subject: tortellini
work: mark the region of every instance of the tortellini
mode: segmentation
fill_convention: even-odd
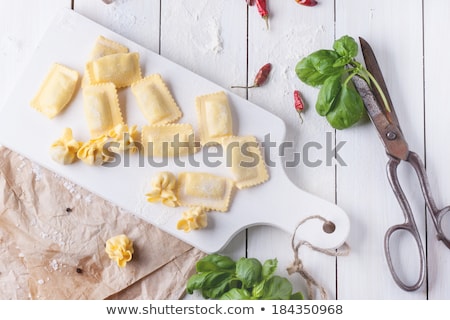
[[[134,253],[133,242],[126,235],[122,234],[113,237],[107,240],[106,243],[105,251],[108,255],[110,259],[115,261],[118,266],[122,268],[126,266],[127,262],[131,261]]]
[[[49,153],[52,159],[57,162],[64,165],[70,164],[74,162],[77,158],[77,153],[81,146],[82,146],[82,142],[76,141],[73,137],[72,128],[65,128],[61,137],[57,140],[51,144]]]
[[[199,207],[193,207],[182,213],[182,217],[177,224],[177,229],[185,231],[185,232],[189,232],[193,230],[197,230],[201,229],[206,228],[208,224],[207,221],[207,214],[205,208],[197,206]]]
[[[175,176],[169,172],[161,172],[154,177],[153,178],[151,183],[153,189],[148,193],[146,194],[148,202],[157,202],[161,201],[165,205],[170,207],[174,207],[178,206],[178,203],[175,191],[177,181]]]
[[[84,143],[80,148],[77,153],[77,157],[85,163],[89,165],[96,166],[102,165],[106,161],[108,160],[103,151],[103,149],[109,138],[105,135],[100,136],[90,140]]]
[[[116,149],[120,151],[128,150],[131,152],[136,152],[138,149],[137,144],[136,144],[139,140],[140,133],[138,132],[136,124],[130,127],[126,124],[118,123],[114,128],[109,131],[108,135],[112,140],[114,142],[118,143],[118,147],[115,147],[113,143],[111,145],[111,149]]]

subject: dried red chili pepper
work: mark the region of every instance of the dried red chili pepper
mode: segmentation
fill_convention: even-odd
[[[271,63],[268,63],[266,64],[260,68],[256,76],[255,77],[253,85],[249,87],[247,86],[233,86],[230,88],[245,88],[249,89],[250,88],[259,87],[263,85],[266,81],[272,68],[272,67]]]
[[[265,20],[267,29],[269,28],[268,22],[269,16],[269,12],[267,8],[266,0],[256,0],[256,5],[259,13],[264,20]]]
[[[302,5],[309,6],[314,6],[318,4],[316,0],[294,0],[298,3]]]
[[[294,90],[294,105],[295,109],[299,115],[300,118],[303,124],[303,122],[302,113],[304,109],[304,103],[299,90]]]
[[[255,4],[255,0],[246,0],[248,6],[253,6]]]

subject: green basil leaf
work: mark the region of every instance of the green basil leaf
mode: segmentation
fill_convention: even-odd
[[[187,292],[191,294],[196,290],[201,290],[215,288],[221,286],[224,282],[227,283],[232,279],[233,275],[228,272],[222,272],[208,271],[210,272],[205,272],[192,275],[187,282]]]
[[[326,115],[328,121],[333,128],[339,129],[344,129],[350,127],[360,120],[363,115],[365,110],[363,101],[361,97],[354,87],[350,85],[342,86],[342,89],[336,100],[334,104],[334,108]]]
[[[234,272],[235,268],[235,262],[231,258],[217,254],[213,254],[205,256],[196,263],[196,268],[197,272],[218,271],[225,271]]]
[[[251,296],[249,292],[245,289],[234,288],[229,291],[223,294],[220,298],[220,300],[250,300],[251,298]]]
[[[351,62],[353,58],[345,56],[338,58],[333,65],[334,67],[338,67],[345,66]]]
[[[288,300],[291,298],[292,290],[292,285],[288,279],[278,276],[274,276],[265,281],[263,300]]]
[[[342,87],[341,79],[341,75],[333,76],[328,78],[324,83],[319,92],[315,106],[316,110],[319,115],[324,116],[328,114],[333,107],[335,101],[341,91]]]
[[[264,262],[262,268],[262,278],[264,279],[268,279],[269,277],[273,275],[276,270],[278,262],[276,258],[274,259],[269,259]]]
[[[309,55],[298,62],[295,68],[295,71],[299,79],[303,82],[311,86],[316,87],[323,84],[326,79],[330,76],[343,72],[344,66],[334,67],[334,64],[339,57],[337,53],[332,50],[319,50]]]
[[[333,49],[342,57],[346,57],[355,58],[358,53],[358,46],[355,40],[351,37],[347,35],[343,36],[339,39],[335,41],[333,45]]]
[[[213,299],[217,299],[220,298],[223,294],[231,289],[233,285],[233,280],[230,278],[226,278],[228,279],[225,279],[216,286],[209,288],[204,288],[202,291],[203,296],[206,297]]]
[[[242,258],[237,261],[236,266],[236,275],[242,282],[245,288],[249,288],[253,286],[257,283],[261,281],[262,273],[262,266],[259,260],[252,258]]]
[[[196,290],[198,290],[202,288],[206,277],[206,274],[194,274],[189,278],[187,282],[186,289],[189,294],[191,294]]]
[[[265,279],[254,286],[252,290],[252,297],[256,299],[258,299],[262,297],[264,293]]]
[[[302,293],[300,292],[295,292],[297,293],[293,293],[290,298],[290,300],[304,300],[304,297]]]

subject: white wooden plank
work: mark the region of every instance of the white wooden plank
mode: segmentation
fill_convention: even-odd
[[[110,4],[106,4],[100,0],[74,0],[74,10],[102,25],[151,50],[157,52],[159,52],[160,0],[136,0],[132,1],[120,0],[115,0]]]
[[[384,257],[383,243],[386,230],[394,224],[403,222],[403,216],[389,186],[385,172],[386,156],[373,126],[367,120],[353,128],[338,132],[338,141],[348,141],[343,157],[348,163],[347,167],[338,168],[337,181],[338,203],[351,215],[352,227],[349,242],[353,249],[349,258],[339,260],[338,269],[338,283],[339,297],[343,299],[415,299],[426,298],[426,285],[415,292],[406,292],[397,287],[392,279]],[[423,102],[422,87],[423,83],[422,66],[422,20],[421,1],[374,1],[342,0],[336,2],[336,33],[337,37],[347,34],[356,38],[361,35],[373,46],[382,70],[405,135],[411,149],[423,155]],[[412,170],[402,167],[399,173],[411,202],[422,239],[425,240],[424,213],[424,206],[416,178]],[[405,263],[403,277],[411,282],[418,269],[418,258],[417,251],[406,244],[405,237],[400,237],[401,246],[402,258]]]
[[[288,128],[285,142],[292,142],[293,147],[287,148],[285,159],[287,176],[300,188],[334,203],[334,162],[330,165],[326,165],[327,141],[328,136],[330,150],[334,145],[333,130],[315,113],[314,106],[317,90],[304,85],[295,75],[295,67],[298,61],[308,54],[332,42],[334,30],[334,2],[324,1],[318,7],[312,8],[299,5],[294,1],[268,1],[270,30],[266,29],[264,20],[259,16],[256,7],[249,7],[249,55],[248,80],[251,85],[257,72],[261,66],[268,62],[272,63],[272,71],[266,84],[259,88],[255,88],[248,91],[249,100],[274,113],[284,120]],[[286,269],[294,259],[290,241],[291,235],[270,227],[262,226],[249,229],[248,236],[248,255],[265,259],[277,257],[279,263],[279,274],[290,279],[296,289],[306,294],[305,283],[298,274],[288,276]],[[325,287],[331,299],[336,298],[335,289],[335,258],[312,252],[308,249],[302,249],[300,255],[305,267],[319,283]],[[296,89],[300,90],[306,104],[303,125],[294,108],[293,91]],[[301,154],[301,161],[294,165],[294,154]],[[295,215],[295,206],[290,214]],[[299,209],[303,203],[298,203]],[[245,77],[239,81],[244,82]],[[269,134],[271,128],[267,128]]]
[[[0,107],[4,104],[6,99],[16,80],[22,73],[35,48],[53,16],[62,8],[70,8],[71,4],[71,0],[45,0],[37,2],[35,1],[17,0],[19,1],[0,1],[0,8],[1,17],[0,22],[0,52],[0,70],[2,70],[2,77],[0,77]]]
[[[447,24],[450,11],[450,2],[443,0],[424,2],[424,18],[425,24],[424,33],[425,63],[426,139],[427,170],[437,206],[442,207],[450,204],[449,185],[450,169],[449,165],[450,159],[448,137],[450,132],[448,121],[450,115],[448,99],[448,82],[445,76],[450,73],[450,63],[448,59],[448,35],[443,32],[443,28]],[[428,219],[428,249],[429,271],[428,284],[429,290],[428,299],[450,299],[450,279],[449,275],[450,255],[450,250],[436,240],[436,231],[430,219]],[[447,235],[450,235],[450,215],[444,225]]]
[[[218,0],[203,0],[186,2],[181,0],[173,0],[171,1],[163,1],[161,5],[161,55],[226,88],[245,76],[246,66],[246,15],[245,6],[237,2],[226,2]],[[245,256],[245,245],[246,241],[245,230],[237,235],[221,253],[230,256],[235,259]]]

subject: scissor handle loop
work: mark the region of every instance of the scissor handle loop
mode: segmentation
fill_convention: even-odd
[[[402,210],[405,220],[406,221],[402,224],[395,225],[389,228],[385,236],[384,249],[389,268],[395,282],[403,289],[407,291],[413,291],[418,289],[423,284],[425,277],[425,263],[426,265],[424,250],[420,237],[420,235],[408,200],[400,184],[397,173],[397,170],[400,160],[396,158],[389,156],[389,160],[387,164],[387,174],[391,186]],[[395,270],[391,257],[390,246],[390,238],[398,230],[406,231],[412,235],[419,251],[420,267],[419,277],[416,283],[412,285],[408,285],[402,281]],[[416,171],[417,173],[417,169],[415,163],[411,163]]]
[[[420,239],[418,231],[415,224],[407,223],[391,226],[387,231],[385,235],[384,245],[386,260],[392,276],[397,285],[401,288],[406,291],[414,291],[421,287],[425,279],[425,265],[424,267],[425,259],[424,249]],[[398,231],[402,231],[410,233],[414,239],[418,249],[420,258],[420,264],[419,277],[415,283],[411,285],[407,284],[401,279],[396,271],[391,257],[390,244],[390,240],[393,234]]]
[[[450,206],[445,207],[439,210],[436,205],[432,196],[431,189],[429,185],[427,174],[423,163],[418,155],[414,152],[410,152],[407,160],[412,166],[416,172],[426,204],[436,230],[437,238],[439,240],[448,248],[450,249],[450,238],[447,236],[450,232],[446,234],[443,232],[442,225],[443,218],[446,214],[450,212]]]

